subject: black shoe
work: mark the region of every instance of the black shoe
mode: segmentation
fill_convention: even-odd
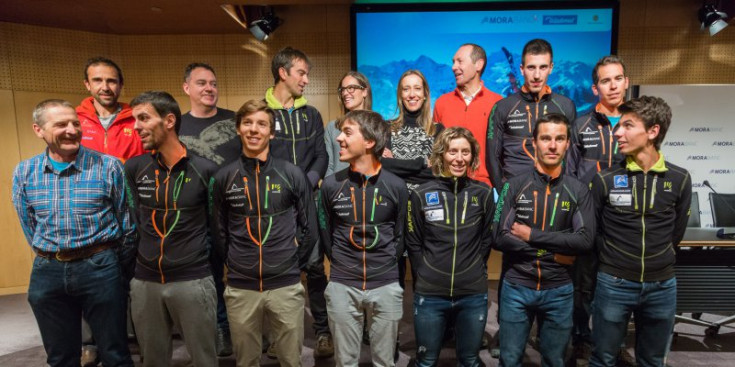
[[[216,336],[216,349],[218,357],[225,357],[229,356],[233,354],[233,350],[230,333],[228,329],[218,328]]]

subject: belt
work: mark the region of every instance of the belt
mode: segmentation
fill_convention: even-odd
[[[73,249],[62,251],[51,252],[40,250],[36,250],[36,255],[48,259],[52,259],[63,262],[70,262],[85,259],[90,257],[105,250],[112,248],[116,244],[113,242],[105,242],[77,249]]]

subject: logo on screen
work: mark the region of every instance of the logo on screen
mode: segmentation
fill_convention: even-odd
[[[577,25],[577,15],[544,15],[543,18],[543,25]]]

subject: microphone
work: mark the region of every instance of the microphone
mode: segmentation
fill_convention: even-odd
[[[717,193],[710,184],[708,180],[704,180],[703,182],[703,186],[704,185],[710,189],[710,190],[716,194],[717,194]]]

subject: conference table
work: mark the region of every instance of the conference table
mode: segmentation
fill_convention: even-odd
[[[689,227],[686,232],[677,252],[677,262],[675,266],[677,279],[677,320],[690,323],[706,326],[705,335],[710,336],[716,336],[721,326],[735,321],[735,317],[731,314],[735,312],[735,239],[724,239],[716,237],[717,228],[699,228]],[[713,322],[705,321],[698,318],[703,312],[710,313],[724,313],[732,315]],[[681,313],[693,313],[692,317],[685,317]]]

